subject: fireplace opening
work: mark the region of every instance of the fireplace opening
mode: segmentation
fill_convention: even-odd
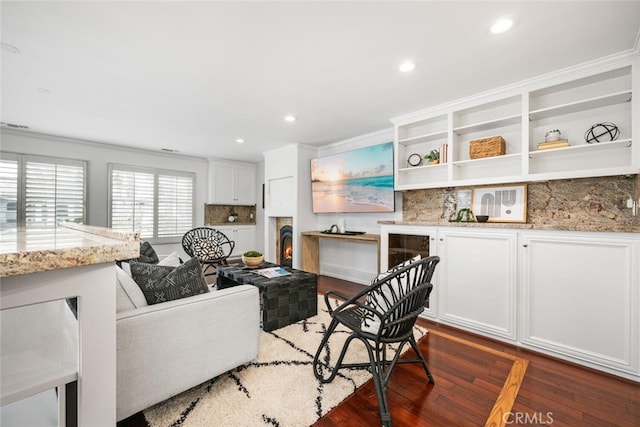
[[[280,265],[288,267],[292,267],[293,255],[293,251],[292,242],[293,230],[291,225],[285,225],[281,227],[279,234],[280,234],[279,243],[280,252],[279,255]]]

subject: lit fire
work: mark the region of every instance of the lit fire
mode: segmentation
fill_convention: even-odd
[[[292,259],[292,248],[293,247],[289,246],[285,248],[284,255],[286,260],[288,260]]]

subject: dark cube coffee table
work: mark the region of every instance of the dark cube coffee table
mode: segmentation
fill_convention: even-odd
[[[288,267],[281,267],[292,274],[268,279],[242,264],[233,265],[217,267],[217,288],[222,289],[242,284],[248,284],[258,287],[260,291],[260,301],[262,321],[262,330],[271,331],[313,316],[317,314],[317,275]],[[279,266],[264,261],[257,269]]]

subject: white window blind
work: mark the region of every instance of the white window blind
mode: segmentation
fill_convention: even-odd
[[[153,169],[122,165],[110,165],[110,226],[114,229],[139,232],[141,237],[148,240],[172,241],[177,237],[182,237],[184,233],[193,227],[193,206],[194,174]]]
[[[138,231],[143,238],[153,237],[154,233],[154,173],[129,170],[113,169],[111,176],[111,227],[118,230],[129,231]]]
[[[81,221],[84,217],[84,168],[80,166],[47,163],[40,161],[27,161],[25,179],[25,217],[27,226],[48,227],[53,227],[60,221]]]
[[[36,156],[3,153],[3,157],[0,165],[0,197],[2,198],[0,208],[0,220],[3,227],[21,225],[29,227],[48,228],[55,227],[58,222],[63,221],[85,222],[86,214],[86,162],[73,160]]]
[[[193,224],[193,187],[194,181],[193,176],[173,176],[160,173],[158,176],[158,237],[181,236],[192,228]]]
[[[17,222],[18,188],[18,163],[17,156],[7,156],[7,158],[0,159],[0,227],[4,228],[16,226]]]

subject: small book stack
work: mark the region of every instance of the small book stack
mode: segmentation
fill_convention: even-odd
[[[559,148],[569,147],[569,145],[568,140],[564,139],[563,140],[559,140],[546,142],[540,142],[538,145],[538,150],[552,149]]]
[[[442,144],[440,150],[440,157],[439,161],[442,165],[442,163],[447,163],[448,161],[448,144]]]

